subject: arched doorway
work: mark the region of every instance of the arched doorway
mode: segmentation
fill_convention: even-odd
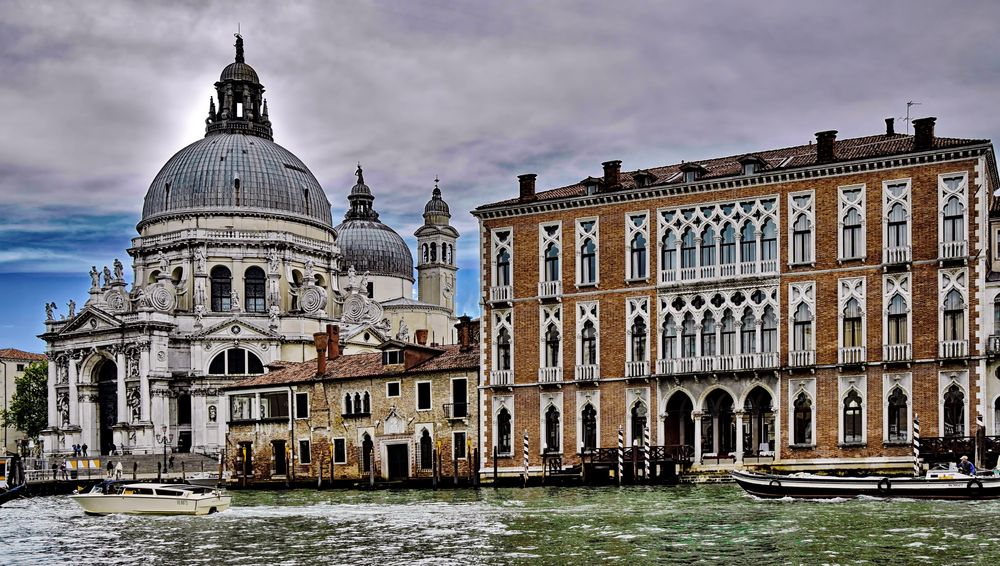
[[[666,414],[664,418],[664,443],[668,446],[687,446],[693,448],[694,444],[694,424],[692,416],[693,405],[689,397],[681,392],[675,392],[669,399],[666,406]]]
[[[724,390],[718,389],[709,394],[705,402],[704,414],[702,418],[702,453],[720,456],[731,454],[735,451],[736,431],[734,408],[734,404],[732,396]]]
[[[110,454],[115,448],[113,426],[119,421],[117,412],[118,402],[117,379],[117,364],[109,359],[100,361],[94,371],[95,379],[98,385],[98,436],[101,454]]]
[[[759,456],[763,453],[773,455],[774,449],[774,415],[772,409],[772,397],[763,387],[755,387],[746,398],[744,405],[745,417],[744,415],[743,431],[744,453]]]

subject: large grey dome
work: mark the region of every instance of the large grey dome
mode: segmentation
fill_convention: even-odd
[[[337,242],[341,249],[342,255],[341,265],[345,270],[353,266],[359,274],[369,272],[373,275],[398,277],[413,281],[413,258],[408,246],[399,234],[390,227],[377,220],[348,219],[334,229],[338,232]]]
[[[318,182],[301,160],[280,145],[261,137],[235,133],[220,133],[210,135],[182,149],[167,162],[156,176],[146,195],[140,226],[157,218],[182,213],[264,213],[309,220],[327,226],[332,225],[329,201]]]

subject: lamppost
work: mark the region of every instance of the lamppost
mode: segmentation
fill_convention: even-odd
[[[172,443],[172,435],[167,435],[168,427],[164,424],[161,429],[162,433],[156,435],[156,442],[162,444],[163,448],[163,472],[166,473],[167,467],[167,446]]]

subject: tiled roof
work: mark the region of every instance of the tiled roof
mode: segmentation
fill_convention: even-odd
[[[0,349],[0,359],[11,360],[19,360],[42,361],[47,359],[45,355],[33,353],[11,348],[7,348],[3,349]]]
[[[765,172],[793,169],[816,165],[816,143],[741,154],[695,162],[707,170],[699,177],[698,182],[742,175],[743,169],[739,159],[749,156],[755,156],[763,161]],[[835,163],[913,153],[913,135],[897,134],[881,134],[835,141]],[[637,188],[632,176],[640,171],[654,175],[656,179],[649,186],[684,184],[681,168],[684,163],[670,165],[620,173],[621,187],[613,190],[618,191]],[[534,202],[555,200],[586,195],[584,186],[582,182],[571,185],[538,192]],[[990,140],[935,137],[932,149],[937,150],[988,143]],[[521,203],[518,197],[480,206],[476,210],[513,205]]]
[[[316,375],[317,363],[316,359],[305,362],[281,362],[268,366],[272,368],[281,367],[268,373],[234,383],[224,389],[240,389],[286,385],[319,381],[364,377],[373,377],[468,369],[479,369],[479,352],[477,347],[467,352],[461,352],[459,345],[440,346],[442,353],[406,371],[400,370],[398,365],[388,372],[383,364],[381,352],[345,355],[328,362],[327,373],[321,376]]]

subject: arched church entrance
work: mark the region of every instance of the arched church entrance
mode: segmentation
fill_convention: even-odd
[[[115,362],[105,358],[94,370],[98,387],[98,434],[101,454],[108,454],[115,449],[113,427],[118,421],[117,408],[118,402],[117,379],[117,366]]]

